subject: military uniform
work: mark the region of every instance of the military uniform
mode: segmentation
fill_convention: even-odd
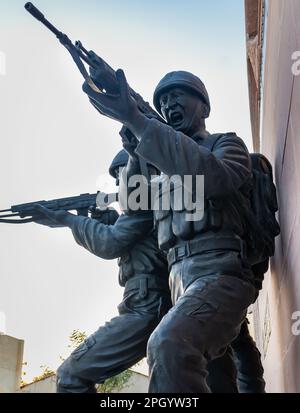
[[[212,360],[208,365],[209,376],[207,381],[213,393],[265,393],[265,381],[263,377],[264,371],[261,359],[261,355],[254,341],[249,332],[247,318],[242,325],[238,337],[231,343],[226,352],[222,357]],[[269,258],[251,267],[254,274],[254,284],[256,288],[256,297],[262,286],[262,282],[268,267]]]
[[[238,389],[240,393],[265,393],[265,382],[263,378],[264,370],[261,361],[261,355],[256,345],[249,332],[247,319],[241,326],[241,330],[239,335],[231,344],[234,360],[237,367],[237,379]]]
[[[221,357],[214,359],[208,363],[208,370],[209,374],[207,380],[208,385],[213,393],[265,393],[265,382],[263,378],[264,371],[261,360],[261,355],[255,343],[248,330],[248,323],[247,318],[243,323],[238,337],[228,347],[225,354]]]
[[[207,373],[207,362],[223,354],[226,348],[237,336],[246,314],[247,307],[254,301],[255,293],[251,268],[244,253],[246,246],[244,242],[245,223],[239,209],[237,194],[247,202],[247,186],[251,179],[251,166],[248,152],[242,140],[233,133],[206,136],[196,135],[191,138],[167,125],[163,125],[155,119],[150,119],[140,135],[136,153],[168,176],[178,175],[205,175],[204,207],[204,216],[202,220],[190,221],[186,219],[187,210],[173,210],[172,199],[170,210],[154,211],[158,232],[158,240],[160,247],[168,252],[168,260],[170,271],[170,284],[173,306],[151,336],[148,345],[148,360],[150,367],[150,392],[210,392],[206,381]],[[185,76],[182,86],[187,87],[194,84],[195,79],[180,72],[176,79],[176,72],[160,83],[155,94],[154,102],[159,110],[158,97],[167,87],[180,86],[180,81]],[[198,82],[194,92],[201,91],[203,99],[203,85]]]
[[[118,120],[132,132],[139,142],[135,150],[141,159],[148,162],[169,177],[190,175],[194,181],[198,175],[204,175],[204,218],[192,221],[188,219],[186,207],[175,208],[174,191],[171,191],[171,206],[165,210],[154,211],[158,234],[159,246],[168,253],[168,262],[170,270],[170,283],[173,306],[150,337],[148,344],[148,360],[150,368],[150,392],[210,392],[206,381],[207,371],[207,362],[223,354],[228,345],[237,337],[248,307],[255,299],[254,277],[247,256],[248,239],[247,216],[250,206],[250,189],[252,181],[251,161],[246,146],[234,133],[211,135],[205,130],[205,118],[209,116],[210,104],[207,92],[201,80],[190,73],[182,71],[168,73],[158,85],[154,94],[154,106],[163,115],[169,126],[141,112],[136,101],[132,97],[124,73],[119,70],[117,76],[120,94],[109,99],[91,89],[86,81],[82,87],[102,114]],[[193,198],[193,189],[188,198]]]
[[[158,249],[157,240],[157,235],[153,228],[153,216],[151,211],[128,216],[123,213],[113,225],[105,225],[98,220],[85,217],[68,216],[68,226],[72,229],[73,235],[77,243],[92,253],[104,259],[110,259],[119,258],[119,284],[124,287],[123,301],[118,307],[119,315],[108,322],[85,340],[69,357],[59,368],[57,372],[57,392],[95,392],[95,383],[100,383],[132,366],[143,358],[146,354],[147,342],[152,332],[171,305],[168,283],[168,273],[165,254]]]

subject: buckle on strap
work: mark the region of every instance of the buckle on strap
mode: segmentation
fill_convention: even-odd
[[[186,256],[186,245],[180,245],[182,246],[175,247],[174,251],[175,253],[175,259],[180,259]]]
[[[185,257],[187,257],[190,255],[191,255],[190,245],[188,241],[184,244],[179,246],[174,247],[170,256],[171,261],[175,262],[176,261],[180,260]]]
[[[139,281],[139,294],[141,298],[146,298],[148,294],[148,279],[146,278],[141,278]]]

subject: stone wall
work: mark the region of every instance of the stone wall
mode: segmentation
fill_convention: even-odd
[[[22,369],[23,355],[24,341],[0,333],[0,393],[13,393],[19,388],[21,379]]]
[[[267,156],[273,165],[278,194],[279,208],[279,219],[281,227],[281,235],[277,238],[276,247],[276,253],[271,265],[271,271],[266,277],[263,289],[257,303],[254,307],[255,329],[256,339],[262,353],[268,392],[300,392],[300,324],[298,333],[295,327],[297,313],[300,309],[300,115],[300,75],[296,76],[292,74],[292,55],[296,50],[300,51],[300,0],[269,0],[267,9],[265,41],[266,47],[263,55],[264,63],[264,73],[262,87],[263,98],[262,107],[261,152]]]

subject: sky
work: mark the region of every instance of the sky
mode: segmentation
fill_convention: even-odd
[[[24,0],[0,0],[0,134],[1,138],[0,161],[0,209],[6,209],[12,205],[44,199],[52,199],[113,188],[113,182],[106,174],[113,157],[121,147],[119,135],[120,124],[99,115],[91,106],[81,89],[83,80],[68,53],[45,27],[24,10]],[[211,114],[206,126],[211,133],[235,131],[246,143],[251,151],[251,136],[248,101],[243,0],[118,0],[37,0],[33,2],[49,20],[74,41],[80,39],[85,47],[93,50],[102,57],[114,68],[124,69],[129,85],[151,103],[155,86],[166,73],[173,70],[187,70],[199,76],[205,82],[211,101]],[[50,229],[33,223],[16,226],[1,223],[0,229],[0,329],[10,335],[25,340],[26,382],[39,373],[41,364],[56,369],[60,363],[60,357],[68,354],[68,337],[75,328],[90,334],[117,313],[116,307],[122,296],[122,289],[118,285],[116,261],[104,261],[77,246],[69,229]]]

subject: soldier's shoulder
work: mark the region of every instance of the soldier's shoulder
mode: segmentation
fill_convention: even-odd
[[[213,134],[219,137],[219,139],[225,140],[223,139],[229,139],[241,141],[243,142],[241,138],[234,132],[221,132],[223,133],[219,133]]]
[[[245,143],[242,138],[241,138],[234,132],[227,132],[223,133],[220,133],[212,135],[210,136],[216,136],[216,138],[215,145],[219,145],[230,144],[240,145],[244,148],[247,149]]]

